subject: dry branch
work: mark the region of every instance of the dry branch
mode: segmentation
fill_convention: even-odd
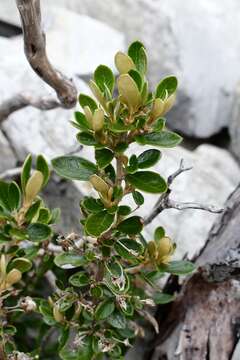
[[[15,168],[7,170],[0,174],[0,179],[5,179],[12,178],[16,176],[19,176],[21,174],[22,168],[20,167],[16,167],[18,168]]]
[[[15,0],[20,14],[23,32],[25,54],[32,68],[43,81],[50,85],[56,92],[60,102],[66,108],[71,108],[76,104],[77,94],[76,88],[71,80],[54,68],[48,59],[46,51],[46,37],[41,26],[41,13],[40,0]]]
[[[31,106],[43,110],[49,110],[57,107],[70,108],[75,106],[77,99],[77,90],[72,80],[67,78],[66,76],[59,71],[55,69],[48,59],[46,51],[46,37],[41,26],[41,15],[40,0],[16,0],[16,4],[20,14],[24,40],[24,48],[26,57],[33,70],[42,80],[55,90],[59,101],[51,98],[38,97],[34,98],[30,95],[18,94],[0,104],[0,124],[13,112],[21,109],[27,106]]]
[[[207,211],[213,213],[222,213],[224,209],[222,208],[218,208],[212,205],[207,205],[194,202],[179,202],[171,199],[170,196],[172,191],[170,187],[174,180],[181,174],[192,169],[192,167],[185,167],[182,159],[179,168],[171,175],[168,178],[168,188],[167,192],[161,195],[155,205],[152,211],[149,216],[145,220],[145,225],[150,224],[154,219],[156,217],[163,211],[167,209],[185,210],[188,209],[197,209]]]
[[[55,99],[46,98],[46,97],[33,98],[31,95],[27,94],[16,94],[16,95],[7,100],[6,100],[1,104],[0,105],[0,124],[12,113],[28,106],[31,106],[41,110],[49,110],[54,109],[60,107],[62,107],[61,103]]]

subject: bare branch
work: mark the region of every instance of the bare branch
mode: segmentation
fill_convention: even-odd
[[[218,208],[213,205],[206,205],[198,203],[192,202],[180,202],[169,199],[168,200],[168,207],[166,208],[172,208],[178,210],[193,209],[197,209],[207,211],[213,213],[222,213],[224,210],[224,208]]]
[[[54,109],[58,107],[62,107],[62,104],[58,101],[54,99],[43,97],[36,98],[34,99],[31,95],[27,94],[16,94],[16,95],[0,104],[0,124],[12,113],[25,107],[30,106],[34,107],[41,110],[49,110]]]
[[[212,205],[206,205],[198,203],[192,202],[180,202],[170,199],[171,190],[170,186],[177,177],[184,172],[192,169],[192,167],[185,167],[182,159],[180,163],[179,169],[176,170],[173,174],[169,176],[167,182],[169,187],[166,193],[162,194],[159,198],[149,216],[144,221],[145,225],[147,225],[153,221],[163,210],[170,209],[182,210],[191,209],[197,209],[207,211],[213,213],[221,213],[225,210],[222,208],[218,208]]]
[[[168,186],[170,186],[177,177],[184,172],[191,170],[192,170],[193,167],[185,167],[184,164],[184,159],[181,159],[179,168],[171,175],[168,178]]]
[[[76,104],[77,98],[77,90],[73,82],[64,75],[55,69],[49,61],[46,52],[46,41],[45,34],[41,27],[41,15],[40,0],[15,0],[20,14],[24,38],[24,46],[27,59],[32,68],[42,80],[52,87],[56,92],[60,102],[64,108],[71,108]]]
[[[15,168],[7,170],[4,172],[0,174],[0,179],[6,179],[11,178],[17,176],[19,176],[21,174],[22,168],[20,167],[16,167],[18,168]]]

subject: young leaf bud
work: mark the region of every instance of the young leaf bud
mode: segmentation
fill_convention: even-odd
[[[121,102],[127,105],[131,112],[133,112],[137,110],[141,103],[141,95],[135,82],[131,77],[130,75],[126,74],[121,74],[118,80],[118,88]]]
[[[1,255],[0,264],[0,280],[4,278],[5,278],[6,270],[6,258],[4,254]]]
[[[93,116],[91,110],[88,106],[85,106],[83,109],[87,120],[89,124],[89,125],[92,129],[92,120]]]
[[[60,323],[61,322],[64,320],[64,315],[59,311],[59,307],[55,304],[53,308],[53,315],[55,320]]]
[[[20,281],[22,277],[22,273],[18,270],[16,269],[12,269],[6,276],[6,288],[8,288],[12,286],[14,284]]]
[[[40,191],[43,184],[44,179],[43,175],[40,171],[36,170],[35,170],[31,177],[29,179],[26,185],[25,192],[25,203],[30,205]]]
[[[99,131],[103,128],[104,124],[104,111],[102,109],[99,109],[95,110],[92,120],[92,126],[93,130],[97,132],[98,131]]]
[[[90,177],[90,182],[96,191],[100,193],[105,197],[107,197],[108,192],[109,188],[109,185],[101,178],[95,174]]]
[[[157,247],[158,253],[158,263],[168,264],[174,251],[174,245],[171,240],[171,239],[167,237],[163,237],[158,243],[158,249]]]
[[[174,95],[173,93],[170,97],[169,96],[167,100],[165,100],[164,108],[164,112],[163,115],[169,111],[171,109],[175,102],[176,96],[175,92]]]
[[[151,112],[151,116],[154,120],[161,116],[164,112],[164,105],[165,107],[164,101],[159,98],[158,98],[154,100]]]
[[[148,251],[150,258],[155,259],[157,258],[157,247],[155,242],[154,241],[150,241],[147,246],[148,250]]]
[[[106,102],[102,93],[95,82],[91,80],[90,81],[89,86],[92,92],[101,105],[104,107],[106,106]]]
[[[124,53],[119,51],[115,56],[115,63],[116,67],[118,70],[120,74],[127,74],[131,69],[135,69],[135,65],[133,61],[129,56]]]

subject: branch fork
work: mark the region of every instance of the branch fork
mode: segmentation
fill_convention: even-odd
[[[185,210],[188,209],[197,209],[206,211],[218,214],[223,212],[224,208],[218,208],[212,205],[206,205],[198,203],[192,202],[179,202],[172,199],[170,197],[172,191],[171,186],[174,181],[177,177],[183,173],[192,169],[192,167],[185,167],[183,159],[181,159],[179,167],[174,173],[169,176],[167,182],[168,186],[168,190],[160,196],[153,209],[149,216],[145,220],[145,225],[149,224],[163,211],[167,209]]]

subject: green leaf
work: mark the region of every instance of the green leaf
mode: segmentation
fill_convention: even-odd
[[[174,76],[167,76],[169,77],[165,77],[158,85],[156,91],[156,98],[166,99],[165,98],[167,93],[168,96],[172,95],[176,91],[178,84],[177,78]]]
[[[31,261],[25,258],[15,258],[9,263],[8,268],[7,267],[8,272],[13,269],[16,269],[23,273],[29,271],[31,269],[32,265]]]
[[[165,236],[165,231],[163,227],[159,227],[155,229],[154,236],[154,240],[157,242]]]
[[[12,211],[19,209],[21,205],[21,192],[19,187],[16,182],[11,182],[8,187],[8,201],[9,207],[11,210]]]
[[[129,74],[133,79],[137,85],[140,92],[142,89],[142,84],[143,82],[141,74],[136,70],[132,70],[134,69],[131,70],[128,72]]]
[[[11,336],[15,335],[17,332],[16,326],[15,328],[13,325],[7,325],[2,328],[4,334],[7,334]]]
[[[111,163],[112,159],[113,161],[114,154],[111,150],[104,148],[103,149],[95,150],[95,158],[97,163],[99,167],[99,168],[103,169],[104,168]]]
[[[97,285],[98,286],[91,287],[90,292],[93,297],[100,299],[103,295],[103,291],[102,287]]]
[[[39,212],[39,215],[37,219],[37,222],[45,224],[48,224],[51,218],[51,213],[49,209],[45,208],[41,208]]]
[[[155,304],[159,305],[157,304],[166,304],[171,302],[174,301],[175,297],[176,296],[160,292],[158,292],[154,294],[153,299],[155,303]]]
[[[82,131],[87,132],[90,130],[90,127],[88,122],[85,116],[82,112],[76,111],[74,115],[75,115],[76,125],[76,127]],[[73,121],[73,125],[75,126],[75,124]]]
[[[142,244],[141,244],[135,240],[126,238],[118,240],[114,245],[114,248],[118,255],[125,259],[130,260],[132,260],[139,256],[143,252],[144,248],[143,248]]]
[[[49,179],[50,173],[49,167],[47,162],[46,160],[42,155],[38,155],[36,163],[36,169],[40,171],[43,175],[43,183],[42,188],[47,184]]]
[[[33,223],[28,226],[27,231],[29,238],[30,241],[36,242],[40,242],[48,239],[50,236],[52,232],[50,227],[44,224],[38,223]]]
[[[117,144],[115,148],[115,152],[119,153],[123,153],[127,150],[128,146],[128,144],[126,143],[121,142]]]
[[[118,208],[118,214],[122,216],[126,216],[130,214],[132,210],[129,206],[124,205],[120,205]]]
[[[29,154],[25,160],[23,166],[21,174],[21,181],[22,191],[25,192],[25,188],[28,181],[30,177],[32,162],[32,156]]]
[[[134,41],[130,46],[128,50],[128,54],[132,59],[137,69],[141,74],[145,74],[147,70],[147,57],[146,52],[144,46],[141,42],[137,41]]]
[[[86,181],[89,180],[90,176],[96,173],[97,171],[97,167],[91,162],[83,158],[75,156],[62,156],[56,158],[52,160],[52,165],[57,174],[62,177],[70,179]]]
[[[9,237],[3,233],[1,231],[0,234],[0,245],[3,243],[7,242],[12,240],[11,237]]]
[[[129,235],[133,235],[137,234],[141,232],[143,227],[143,220],[141,217],[137,216],[132,216],[134,217],[130,217],[122,221],[117,227],[118,230],[124,233]]]
[[[122,354],[122,350],[120,345],[115,345],[114,348],[112,348],[109,352],[109,354],[112,359],[124,360],[125,359],[121,356]]]
[[[134,129],[134,126],[130,124],[131,125],[127,125],[122,122],[118,122],[116,123],[112,123],[108,125],[109,130],[115,133],[122,133],[130,131]]]
[[[98,107],[95,101],[89,96],[84,94],[80,94],[79,97],[79,102],[82,108],[84,109],[85,106],[88,106],[91,110],[93,113]]]
[[[87,219],[85,225],[85,229],[87,233],[88,234],[92,236],[97,237],[109,229],[112,224],[114,220],[114,215],[109,213],[105,210],[102,211],[95,214],[91,214]]]
[[[71,252],[65,252],[67,253],[62,253],[56,256],[54,260],[55,265],[61,268],[73,268],[82,266],[86,265],[87,261],[85,257],[75,253]]]
[[[117,329],[125,329],[126,325],[126,318],[120,313],[116,311],[110,315],[107,320],[108,324],[109,324],[113,327]]]
[[[61,218],[61,209],[59,208],[54,208],[51,212],[51,218],[49,222],[49,224],[56,224],[60,222]]]
[[[160,132],[164,130],[166,122],[165,118],[161,118],[163,117],[156,119],[152,127],[153,132]]]
[[[90,279],[88,275],[83,271],[81,271],[72,275],[69,279],[69,283],[74,286],[77,287],[82,287],[88,285],[90,283]]]
[[[182,139],[183,138],[179,135],[173,132],[167,131],[162,131],[160,132],[154,132],[143,135],[139,135],[135,137],[135,140],[141,145],[154,145],[156,146],[169,148],[174,147],[181,143]]]
[[[127,174],[126,176],[126,180],[132,185],[138,189],[149,193],[162,193],[166,191],[167,189],[167,185],[165,181],[159,174],[149,171],[140,171],[133,174]]]
[[[131,156],[129,160],[129,166],[127,168],[127,172],[130,173],[135,173],[138,169],[138,162],[137,157],[135,154]]]
[[[101,66],[98,66],[94,73],[94,79],[99,88],[102,92],[105,92],[105,86],[107,86],[107,87],[110,91],[112,93],[114,88],[115,80],[113,73],[111,69],[104,65],[99,65]]]
[[[9,205],[9,184],[0,180],[0,205],[1,205],[3,209],[10,211],[11,211],[11,209]]]
[[[113,312],[115,308],[115,304],[110,299],[99,304],[96,309],[95,316],[97,320],[104,320],[108,318]]]
[[[143,205],[144,201],[144,197],[143,196],[140,192],[136,191],[133,191],[132,194],[134,200],[136,204],[136,205],[140,206]]]
[[[97,213],[104,209],[104,205],[102,203],[99,199],[96,199],[91,197],[88,197],[84,198],[81,204],[87,211],[93,213]]]
[[[41,300],[41,302],[39,308],[39,312],[43,315],[43,319],[46,324],[50,326],[52,326],[56,324],[56,322],[53,316],[53,312],[52,309],[49,304],[47,300]]]
[[[168,264],[169,265],[164,266],[164,271],[176,275],[183,275],[188,274],[194,271],[195,270],[195,266],[192,262],[183,260],[184,261],[173,261]]]
[[[141,168],[141,169],[150,167],[154,165],[159,161],[161,157],[161,153],[159,150],[153,149],[149,149],[140,154],[137,159],[138,161],[138,167]]]
[[[116,175],[114,167],[113,168],[112,164],[109,164],[104,170],[105,173],[113,183],[114,183],[116,179]]]
[[[27,211],[25,215],[25,220],[26,218],[27,222],[31,222],[32,220],[37,214],[41,206],[41,200],[37,200]]]
[[[94,136],[91,134],[87,132],[81,132],[77,134],[76,137],[79,142],[87,146],[94,146],[98,144]]]

